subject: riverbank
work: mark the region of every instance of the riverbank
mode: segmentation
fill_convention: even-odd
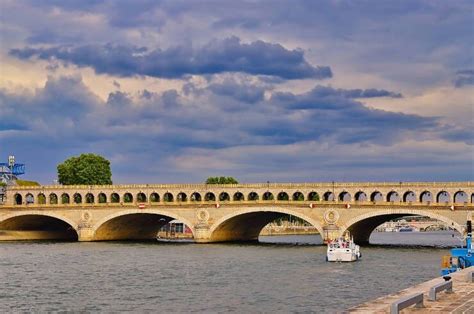
[[[438,284],[446,281],[441,277],[436,278],[389,295],[384,296],[349,309],[348,313],[390,313],[390,307],[392,303],[404,297],[412,295],[416,293],[423,293],[424,301],[424,308],[418,308],[410,307],[402,311],[405,313],[431,313],[435,312],[444,313],[474,313],[474,283],[468,282],[467,277],[468,273],[474,270],[474,266],[451,274],[451,279],[453,283],[453,293],[447,294],[444,292],[439,293],[439,296],[436,301],[428,301],[428,295],[430,288]]]

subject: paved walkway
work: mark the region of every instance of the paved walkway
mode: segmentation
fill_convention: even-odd
[[[440,277],[420,284],[400,291],[397,293],[379,298],[362,304],[348,310],[349,313],[390,313],[390,305],[394,302],[403,297],[417,293],[423,292],[424,296],[424,308],[418,308],[410,307],[400,312],[403,313],[451,313],[462,314],[460,313],[470,314],[474,313],[474,283],[467,282],[467,273],[474,270],[474,266],[469,268],[459,271],[451,275],[453,283],[453,294],[447,294],[443,292],[438,294],[437,301],[428,301],[428,293],[431,287],[439,283],[444,282],[444,279]]]

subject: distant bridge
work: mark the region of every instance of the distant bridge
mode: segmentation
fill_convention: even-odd
[[[381,223],[400,217],[414,215],[427,216],[444,222],[452,228],[463,232],[467,214],[474,209],[474,182],[416,182],[358,183],[299,183],[279,184],[275,183],[222,185],[189,184],[70,186],[9,187],[6,194],[6,201],[0,208],[0,240],[43,239],[72,239],[87,241],[154,239],[159,229],[173,219],[179,219],[191,228],[195,241],[201,243],[231,241],[247,241],[256,240],[262,228],[270,222],[286,214],[304,219],[319,231],[324,240],[332,239],[349,229],[358,243],[367,242],[372,231]]]

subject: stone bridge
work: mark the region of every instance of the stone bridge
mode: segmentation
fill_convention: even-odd
[[[383,222],[403,216],[418,215],[427,216],[444,222],[463,234],[467,213],[474,209],[474,182],[441,182],[343,183],[296,183],[284,184],[276,183],[221,185],[194,184],[73,186],[8,187],[6,199],[0,207],[0,240],[45,239],[59,239],[85,241],[130,240],[155,239],[159,229],[173,219],[181,220],[192,229],[195,241],[201,243],[231,241],[249,241],[256,240],[262,228],[267,224],[278,218],[289,214],[305,220],[319,231],[325,241],[349,230],[357,243],[367,243],[372,231]]]

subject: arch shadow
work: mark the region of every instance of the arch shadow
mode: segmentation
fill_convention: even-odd
[[[222,217],[215,222],[210,229],[210,242],[217,242],[244,241],[257,241],[261,230],[269,223],[277,219],[286,215],[291,215],[303,219],[317,229],[321,236],[324,234],[322,225],[316,220],[308,216],[292,210],[275,207],[270,207],[268,208],[247,208]]]
[[[62,216],[50,213],[31,211],[26,211],[24,212],[11,214],[0,217],[0,239],[3,238],[10,240],[57,240],[78,241],[78,227],[76,223],[69,219]]]
[[[93,227],[93,236],[92,241],[107,241],[130,240],[153,240],[157,238],[158,230],[172,220],[179,220],[188,226],[193,234],[194,236],[194,226],[186,219],[177,215],[161,210],[130,209],[118,212],[105,217],[95,223]]]

